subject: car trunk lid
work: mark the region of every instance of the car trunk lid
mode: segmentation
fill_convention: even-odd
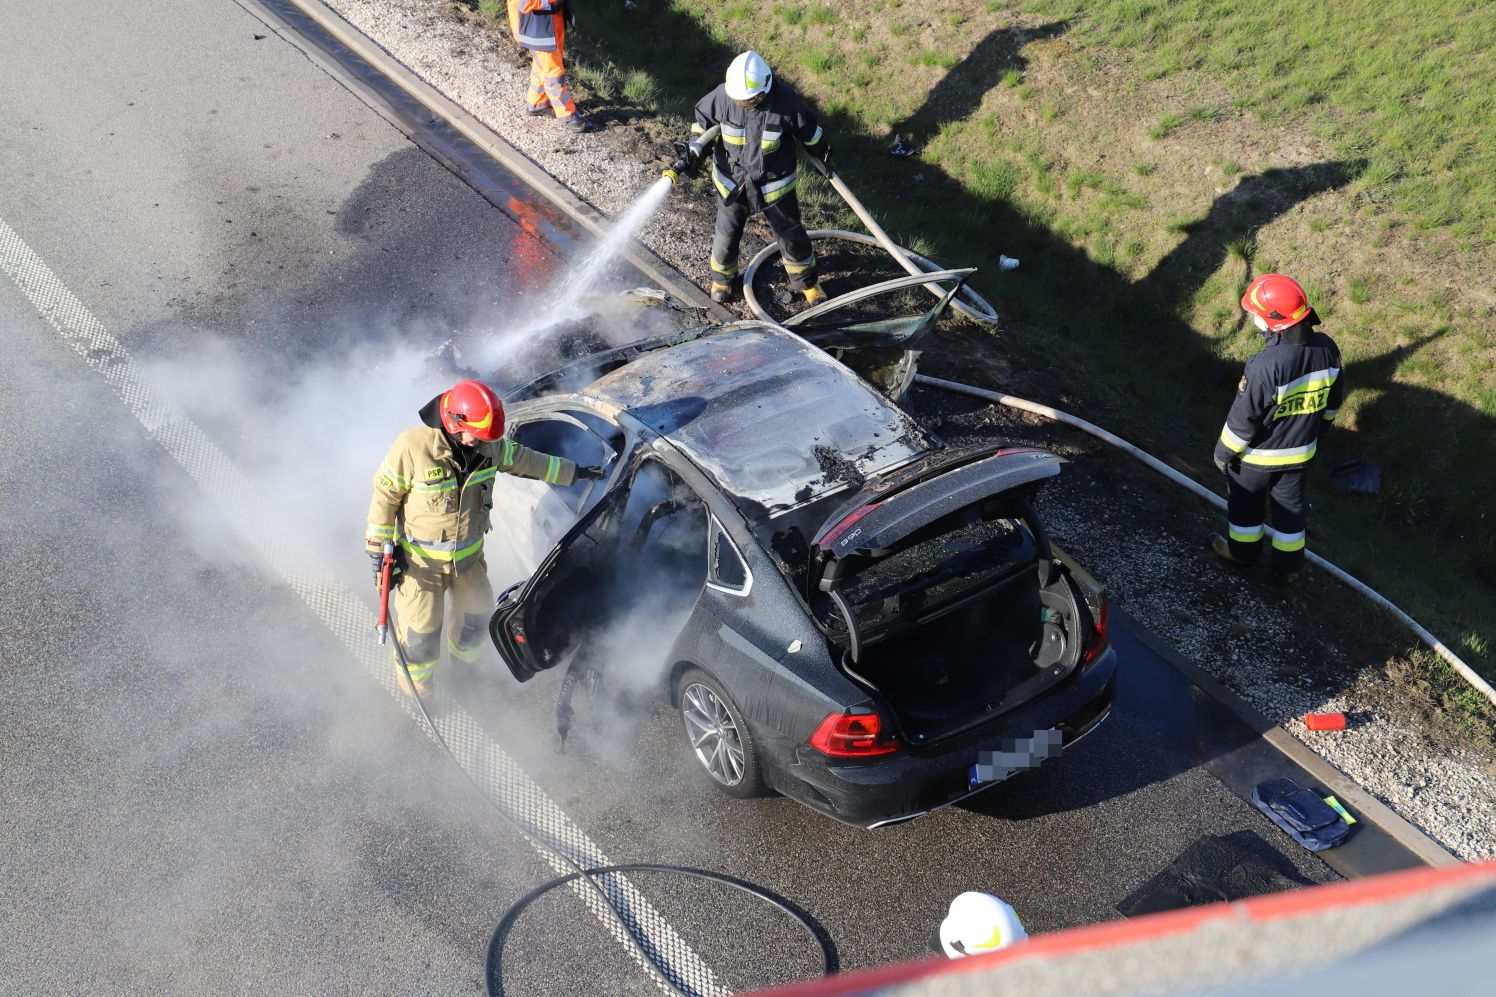
[[[907,738],[927,743],[971,727],[1033,698],[1066,675],[1078,659],[1084,614],[1030,502],[1044,482],[1058,474],[1062,458],[1027,446],[992,450],[991,445],[945,452],[870,484],[829,517],[812,544],[807,594],[815,617],[851,679],[881,695]]]

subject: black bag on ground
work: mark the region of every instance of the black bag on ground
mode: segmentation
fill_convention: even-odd
[[[1251,794],[1252,802],[1283,830],[1301,844],[1312,851],[1323,851],[1343,843],[1349,832],[1349,825],[1336,810],[1314,793],[1301,787],[1291,779],[1281,778],[1259,784]]]

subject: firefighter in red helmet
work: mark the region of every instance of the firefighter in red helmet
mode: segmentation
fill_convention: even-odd
[[[1337,416],[1344,394],[1340,352],[1333,339],[1313,328],[1320,322],[1299,282],[1277,273],[1264,275],[1251,282],[1240,304],[1266,339],[1266,346],[1248,362],[1215,449],[1214,463],[1228,478],[1228,535],[1209,534],[1210,548],[1225,561],[1246,565],[1260,560],[1267,520],[1271,519],[1271,572],[1276,584],[1293,584],[1302,569],[1306,536],[1305,493],[1307,470],[1317,452],[1320,433]]]
[[[386,541],[397,545],[394,605],[397,639],[417,693],[427,699],[433,690],[446,600],[450,593],[453,625],[446,643],[453,659],[472,665],[479,657],[494,599],[483,550],[495,475],[505,472],[565,487],[580,479],[602,479],[604,471],[530,449],[505,436],[504,404],[490,387],[474,380],[464,380],[431,400],[419,411],[423,425],[404,431],[396,438],[374,478],[365,545],[378,577]]]

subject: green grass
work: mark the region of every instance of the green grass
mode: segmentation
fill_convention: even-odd
[[[1493,139],[1491,94],[1496,92],[1496,65],[1491,40],[1496,37],[1496,4],[1461,0],[1341,0],[1337,3],[1292,5],[1291,11],[1272,0],[1030,0],[1022,9],[1049,18],[1072,18],[1071,41],[1120,50],[1145,73],[1186,66],[1227,84],[1268,122],[1321,106],[1333,113],[1312,116],[1315,129],[1347,154],[1369,156],[1373,184],[1389,184],[1393,202],[1428,228],[1440,227],[1456,216],[1467,220],[1472,240],[1490,248],[1496,241],[1496,145]]]
[[[1184,123],[1184,117],[1176,113],[1168,113],[1160,117],[1155,126],[1148,131],[1149,137],[1155,140],[1163,139],[1176,130]]]
[[[806,17],[807,24],[814,26],[821,26],[836,23],[838,15],[831,3],[820,2],[813,5],[809,10]]]

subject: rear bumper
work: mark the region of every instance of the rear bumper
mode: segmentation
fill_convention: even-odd
[[[973,789],[967,777],[980,752],[999,751],[1015,740],[1031,738],[1036,731],[1054,728],[1061,732],[1063,747],[1069,747],[1103,722],[1113,705],[1118,657],[1110,647],[1093,665],[1066,687],[1054,690],[975,733],[935,747],[856,764],[839,763],[802,744],[773,754],[788,763],[780,766],[770,761],[770,780],[781,793],[840,821],[868,828],[909,820],[974,795],[998,783],[986,783]]]

